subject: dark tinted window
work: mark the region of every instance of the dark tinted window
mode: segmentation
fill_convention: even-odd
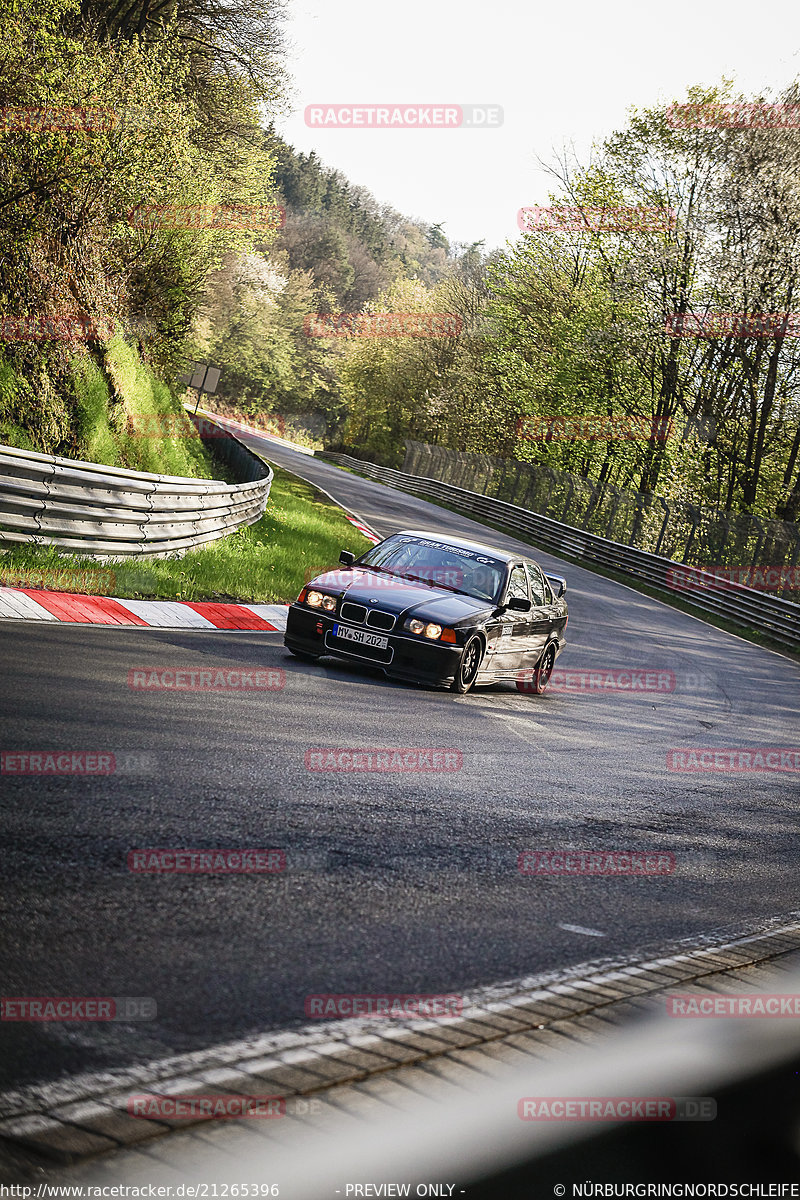
[[[400,577],[453,591],[458,591],[480,599],[494,600],[499,590],[505,573],[505,564],[497,559],[452,545],[445,540],[417,538],[400,534],[393,536],[366,553],[359,561],[359,565],[366,567],[379,567],[383,571]]]

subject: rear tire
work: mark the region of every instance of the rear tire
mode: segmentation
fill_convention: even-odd
[[[483,655],[483,642],[479,636],[473,635],[467,642],[462,653],[454,679],[450,686],[451,690],[459,694],[465,694],[469,692],[474,684]]]
[[[556,657],[555,646],[551,643],[546,648],[534,671],[530,689],[536,694],[541,695],[545,693],[550,681]]]

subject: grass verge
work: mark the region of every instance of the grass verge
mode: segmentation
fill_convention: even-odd
[[[325,495],[297,477],[274,466],[274,477],[266,512],[257,523],[178,558],[137,560],[98,560],[58,551],[54,546],[28,546],[11,549],[0,556],[0,585],[119,596],[123,598],[281,603],[293,600],[310,577],[336,564],[341,549],[347,548],[360,555],[371,544],[346,518],[342,510]]]

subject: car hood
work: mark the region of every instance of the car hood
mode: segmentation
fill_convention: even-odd
[[[431,584],[406,580],[367,570],[335,570],[316,577],[309,586],[337,593],[350,602],[363,604],[369,609],[382,610],[398,616],[407,612],[414,613],[420,610],[425,619],[445,625],[450,625],[485,612],[490,614],[495,608],[492,602],[449,591]]]

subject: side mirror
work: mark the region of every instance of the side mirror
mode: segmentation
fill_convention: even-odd
[[[507,603],[507,609],[522,612],[528,612],[531,610],[532,606],[530,599],[522,597],[511,597]]]
[[[340,552],[339,563],[345,566],[352,566],[355,561],[355,554],[346,550]]]
[[[563,577],[552,575],[547,575],[546,577],[556,598],[560,598],[566,593],[567,587],[566,581]]]

